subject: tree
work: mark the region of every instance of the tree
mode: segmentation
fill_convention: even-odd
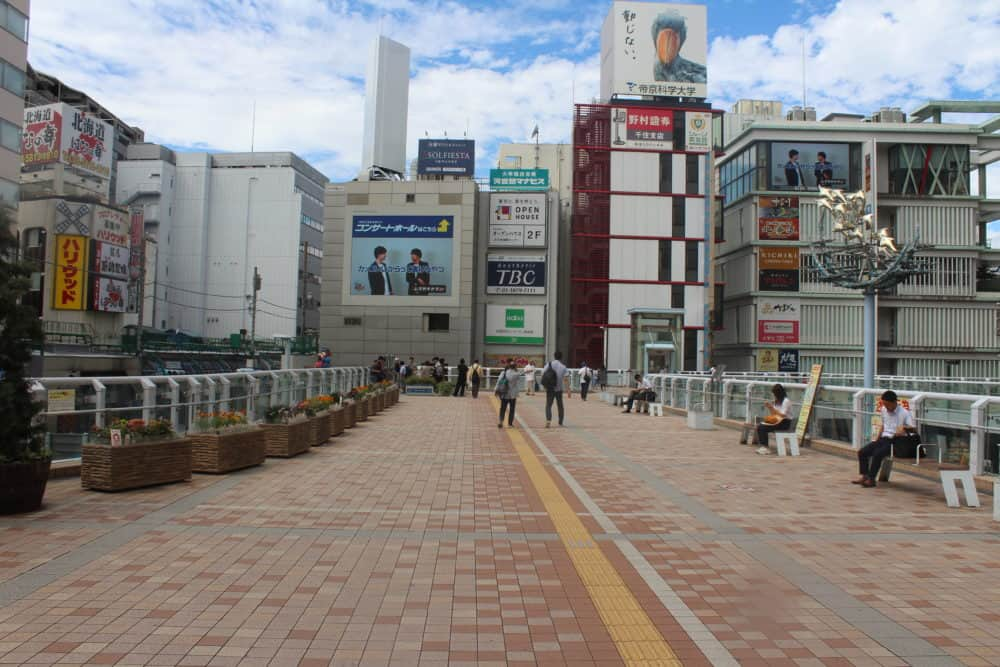
[[[32,357],[32,348],[43,344],[43,330],[35,308],[21,304],[23,298],[30,288],[31,266],[19,259],[17,238],[12,228],[12,220],[6,209],[0,208],[0,416],[0,463],[47,458],[49,454],[43,443],[42,427],[34,421],[42,407],[33,400],[25,372]]]

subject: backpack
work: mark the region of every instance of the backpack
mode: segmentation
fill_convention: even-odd
[[[508,384],[509,384],[506,372],[505,370],[499,377],[495,389],[495,394],[497,397],[504,398],[506,397],[508,390]]]
[[[540,379],[540,383],[545,389],[553,391],[556,389],[557,379],[557,375],[553,368],[549,365],[542,374]]]

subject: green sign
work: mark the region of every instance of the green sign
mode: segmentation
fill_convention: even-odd
[[[544,345],[544,305],[522,305],[510,306],[495,304],[487,305],[485,343],[490,344],[517,345]]]
[[[523,328],[525,323],[525,316],[524,309],[509,309],[506,310],[505,319],[505,325],[509,328]]]
[[[549,187],[549,173],[547,169],[491,169],[490,174],[490,189],[495,192],[514,191],[547,191]]]

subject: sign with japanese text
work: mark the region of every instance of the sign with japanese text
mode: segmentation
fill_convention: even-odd
[[[24,120],[22,134],[22,164],[27,167],[55,163],[60,160],[60,149],[62,133],[62,116],[60,112],[60,105],[46,105],[46,106],[27,108],[24,112]]]
[[[349,255],[345,260],[345,301],[357,303],[415,305],[419,303],[434,303],[434,299],[450,299],[457,295],[458,267],[452,264],[458,252],[458,214],[449,210],[424,215],[406,213],[394,214],[361,212],[350,214],[345,249],[349,248]]]
[[[490,190],[496,192],[523,191],[547,191],[550,185],[548,169],[490,169]]]
[[[491,194],[490,203],[489,246],[504,247],[542,248],[546,246],[546,195],[542,193],[530,194]]]
[[[53,282],[52,307],[56,310],[83,310],[85,306],[86,278],[88,239],[82,236],[57,234],[55,242],[56,252],[56,263]]]
[[[486,311],[485,344],[533,345],[544,345],[545,340],[544,331],[545,307],[541,305],[528,305],[511,306],[487,304]]]
[[[673,111],[660,109],[639,107],[622,107],[612,109],[612,145],[617,147],[668,150],[672,147],[674,130]]]
[[[145,248],[144,215],[144,207],[136,206],[130,209],[130,229],[129,280],[130,278],[128,312],[138,312],[139,282],[142,278],[142,266]]]
[[[614,1],[602,29],[601,44],[602,76],[601,97],[608,100],[613,95],[643,95],[690,98],[703,98],[707,96],[707,13],[704,5]]]
[[[796,349],[781,349],[778,355],[778,372],[785,372],[794,373],[799,371],[799,351]]]
[[[758,240],[779,240],[784,241],[799,240],[799,197],[777,197],[761,196],[758,200]]]
[[[47,392],[47,401],[46,412],[49,414],[63,412],[73,412],[76,408],[76,389],[49,389]]]
[[[786,291],[797,292],[799,288],[799,255],[801,250],[797,247],[785,246],[759,247],[759,289],[763,291]]]
[[[114,132],[112,125],[89,113],[64,103],[55,103],[26,109],[24,115],[26,131],[22,140],[22,160],[25,165],[42,164],[59,161],[78,170],[107,179],[111,173]]]
[[[760,298],[757,303],[758,343],[799,344],[800,313],[801,307],[798,299]]]
[[[541,295],[545,294],[546,282],[546,256],[513,256],[487,255],[487,294],[532,294]]]
[[[685,114],[685,150],[695,152],[707,152],[711,150],[712,146],[712,114],[709,112],[699,112],[687,111]]]
[[[801,445],[804,441],[812,409],[821,379],[822,373],[822,364],[814,364],[811,368],[810,379],[802,398],[800,411],[798,417],[796,427],[796,433]]]
[[[475,140],[421,139],[418,143],[418,160],[417,173],[421,175],[448,175],[473,176],[475,169]]]
[[[111,313],[126,313],[127,299],[127,282],[101,276],[91,276],[91,287],[90,310]]]
[[[91,272],[116,279],[125,280],[129,279],[129,263],[130,257],[129,248],[100,241],[92,241],[91,264]]]
[[[129,246],[131,233],[129,216],[125,212],[100,206],[94,213],[92,231],[92,237],[97,240],[121,246]]]

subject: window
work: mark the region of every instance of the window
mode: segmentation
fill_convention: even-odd
[[[319,258],[323,258],[323,251],[320,249],[309,245],[306,246],[308,255]]]
[[[415,201],[415,194],[413,193],[407,193],[406,196],[406,202],[409,203],[414,203]]]
[[[712,318],[712,327],[715,331],[724,329],[724,310],[725,286],[716,284],[714,287],[714,309],[711,314]]]
[[[969,146],[947,145],[922,145],[900,144],[889,148],[889,193],[896,194],[922,196],[968,196],[970,191],[969,186]]]
[[[673,138],[672,145],[675,150],[686,150],[686,113],[675,111],[674,116]]]
[[[676,238],[682,238],[686,237],[686,203],[684,199],[674,197],[672,203],[672,236]]]
[[[7,3],[0,0],[0,25],[9,32],[13,34],[21,40],[27,42],[28,18],[18,10]]]
[[[685,155],[686,170],[685,174],[686,180],[686,185],[685,194],[699,194],[699,155]]]
[[[0,61],[2,65],[2,81],[0,81],[0,85],[11,93],[23,98],[25,86],[25,72],[5,61]]]
[[[685,281],[690,282],[700,282],[698,267],[699,253],[699,241],[687,241],[685,244]]]
[[[301,223],[313,229],[321,232],[324,231],[323,224],[314,219],[307,215],[303,214],[301,216]]]
[[[17,208],[19,197],[19,184],[4,179],[0,179],[0,204],[13,208]]]
[[[697,347],[698,341],[698,331],[694,330],[684,330],[684,363],[683,370],[688,371],[692,371],[697,370],[697,365],[698,351]]]
[[[0,145],[12,151],[20,153],[21,149],[21,131],[19,126],[4,120],[0,119]]]
[[[735,155],[719,167],[719,185],[720,191],[724,198],[724,204],[728,205],[749,194],[755,187],[753,176],[758,171],[757,160],[757,145],[753,145],[743,151]],[[766,173],[766,168],[762,168],[760,173]],[[761,187],[766,187],[766,184],[761,184]]]
[[[672,263],[672,241],[662,240],[659,243],[658,281],[666,282],[671,281]]]
[[[683,308],[685,299],[684,300],[685,289],[685,285],[671,285],[671,308]]]
[[[431,332],[448,332],[450,329],[450,315],[446,313],[425,313],[424,316],[425,330]]]
[[[673,155],[670,153],[661,153],[659,156],[660,171],[659,188],[659,193],[668,193],[672,192],[672,161]]]
[[[362,318],[358,317],[345,317],[343,321],[346,328],[347,326],[356,327],[362,326]]]

